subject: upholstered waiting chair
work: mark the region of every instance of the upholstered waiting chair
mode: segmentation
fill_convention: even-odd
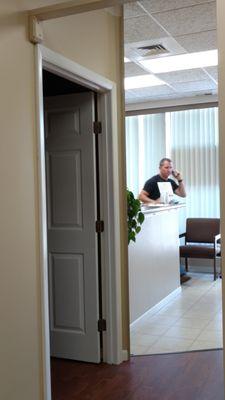
[[[213,268],[214,266],[214,279],[215,281],[217,276],[216,269],[216,257],[220,250],[220,246],[218,244],[220,237],[220,218],[188,218],[186,221],[186,232],[179,237],[185,236],[185,245],[180,245],[180,257],[185,257],[185,263],[186,271],[188,271],[188,258],[196,258],[213,259],[214,261]]]

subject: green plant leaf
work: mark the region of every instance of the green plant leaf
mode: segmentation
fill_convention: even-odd
[[[137,228],[136,226],[136,231],[137,235],[141,230],[141,227],[139,226]]]
[[[145,217],[143,213],[141,212],[139,212],[138,217],[138,221],[141,225],[144,221]]]
[[[128,189],[127,190],[127,215],[128,235],[128,244],[131,241],[135,242],[136,240],[136,234],[140,233],[141,227],[142,222],[143,224],[144,219],[144,215],[141,211],[141,204],[139,200],[135,198],[133,192]]]

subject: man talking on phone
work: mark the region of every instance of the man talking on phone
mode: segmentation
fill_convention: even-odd
[[[181,197],[186,197],[186,193],[184,183],[180,172],[174,169],[173,168],[172,160],[168,158],[164,158],[160,160],[159,167],[159,173],[148,180],[146,182],[144,186],[139,195],[139,200],[146,204],[157,204],[162,201],[161,196],[160,190],[160,186],[163,182],[171,185],[170,191]],[[180,265],[180,280],[181,284],[187,282],[191,277],[187,275],[184,268]],[[172,175],[176,180],[168,178]]]
[[[172,192],[181,197],[186,197],[186,193],[184,183],[180,172],[174,169],[173,168],[173,164],[171,159],[167,158],[160,159],[159,168],[159,173],[148,180],[146,182],[144,186],[139,195],[139,199],[144,203],[149,204],[147,203],[154,204],[159,203],[162,201],[160,197],[160,187],[161,183],[166,182],[170,184],[172,188]],[[172,175],[176,180],[168,178]]]

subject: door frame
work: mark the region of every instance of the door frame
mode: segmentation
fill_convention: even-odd
[[[49,326],[48,271],[47,226],[45,159],[44,114],[43,98],[42,75],[43,68],[60,76],[92,89],[98,93],[99,118],[103,125],[103,134],[99,135],[100,165],[100,193],[102,212],[105,225],[105,230],[102,234],[101,240],[102,244],[101,254],[102,262],[102,302],[103,316],[106,320],[107,330],[103,334],[103,361],[110,364],[120,364],[126,357],[122,349],[122,326],[121,303],[121,280],[120,235],[119,220],[120,222],[119,197],[118,144],[117,119],[117,91],[116,84],[88,69],[41,45],[36,45],[35,50],[36,83],[37,147],[38,179],[39,217],[39,249],[41,293],[42,343],[42,360],[43,368],[44,400],[51,400],[50,353]]]

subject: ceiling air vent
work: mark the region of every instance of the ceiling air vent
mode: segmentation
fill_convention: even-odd
[[[155,45],[151,45],[140,47],[137,48],[137,49],[140,55],[144,57],[149,56],[154,56],[164,54],[169,52],[163,45],[159,44],[153,44]]]

